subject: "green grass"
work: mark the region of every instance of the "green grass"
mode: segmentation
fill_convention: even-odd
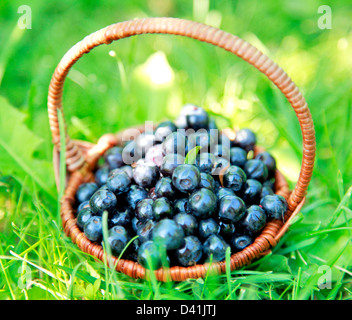
[[[340,300],[351,299],[352,262],[351,258],[352,210],[351,202],[352,182],[352,81],[350,76],[352,39],[351,25],[352,9],[348,0],[332,4],[332,29],[320,30],[317,25],[319,1],[264,1],[186,0],[106,1],[99,7],[95,1],[27,1],[32,10],[32,30],[17,29],[18,8],[23,2],[2,0],[0,7],[0,299],[219,299],[223,300],[256,299],[289,300],[301,299]],[[63,192],[55,187],[52,163],[52,144],[46,108],[48,86],[55,67],[67,50],[86,35],[114,22],[150,16],[172,16],[205,22],[242,37],[265,52],[285,70],[301,89],[311,110],[315,125],[317,142],[317,159],[306,203],[289,230],[270,254],[241,269],[218,276],[207,274],[206,278],[176,283],[159,283],[151,276],[145,281],[131,279],[115,272],[107,265],[82,252],[64,235],[58,214],[58,196]],[[251,128],[257,133],[260,144],[274,154],[281,170],[293,189],[299,173],[302,148],[300,128],[293,111],[282,95],[261,73],[229,53],[206,44],[175,36],[146,35],[127,39],[97,48],[78,62],[68,76],[64,94],[65,117],[70,137],[95,142],[103,133],[112,132],[149,120],[159,121],[165,118],[174,118],[182,104],[190,102],[201,105],[215,115],[220,125]],[[146,66],[153,65],[153,58],[168,71],[164,74],[165,85],[153,84],[150,79],[161,70],[148,74]],[[64,178],[64,168],[61,168],[61,182]]]

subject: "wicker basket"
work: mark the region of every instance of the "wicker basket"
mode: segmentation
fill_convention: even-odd
[[[140,34],[157,33],[179,35],[195,39],[212,44],[231,52],[251,64],[268,77],[281,91],[294,109],[301,127],[303,142],[303,157],[299,179],[293,191],[289,191],[287,182],[280,172],[276,170],[276,193],[282,195],[287,199],[288,207],[284,221],[276,220],[268,222],[260,234],[251,245],[241,251],[231,255],[230,264],[231,270],[250,264],[252,260],[267,254],[278,242],[288,228],[293,218],[300,210],[304,202],[307,189],[312,176],[315,154],[315,133],[312,118],[306,102],[299,90],[286,73],[273,61],[253,46],[238,37],[213,27],[191,21],[173,18],[148,18],[133,20],[114,24],[93,33],[79,42],[68,51],[58,65],[54,73],[49,87],[48,102],[49,121],[54,143],[54,163],[56,178],[58,177],[59,165],[60,135],[57,110],[62,110],[62,96],[65,79],[70,69],[78,59],[95,47],[104,44],[110,44],[112,41]],[[65,128],[66,146],[66,163],[68,172],[64,195],[61,200],[61,215],[64,231],[81,250],[103,261],[105,252],[100,244],[91,242],[77,226],[74,207],[75,203],[75,193],[81,183],[93,180],[97,161],[105,151],[113,146],[121,144],[121,133],[103,135],[96,144],[70,139]],[[168,269],[161,268],[155,271],[156,280],[163,281],[169,279],[176,281],[181,281],[191,278],[205,277],[209,267],[213,273],[224,273],[227,264],[223,261],[210,264],[203,264],[187,267],[174,266]],[[134,278],[146,279],[148,271],[137,262],[113,257],[111,262],[116,266],[116,270]],[[254,153],[262,151],[258,146]]]

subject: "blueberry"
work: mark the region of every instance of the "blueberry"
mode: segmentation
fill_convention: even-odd
[[[225,196],[221,199],[219,209],[219,217],[228,221],[232,222],[236,222],[242,219],[246,213],[246,209],[244,201],[240,198],[236,196]]]
[[[157,194],[155,192],[155,187],[151,187],[153,188],[150,188],[148,194],[148,198],[155,200],[158,198]]]
[[[138,238],[141,243],[145,242],[146,241],[151,240],[153,232],[153,230],[155,227],[155,223],[153,220],[149,220],[147,221],[142,223],[137,227],[137,231],[136,232],[139,237]]]
[[[77,214],[83,209],[85,208],[89,208],[89,200],[87,200],[79,204],[79,205],[77,209]]]
[[[257,155],[255,158],[260,160],[266,165],[268,170],[269,176],[274,176],[276,168],[276,161],[272,155],[268,152],[265,151],[258,154]]]
[[[200,173],[201,177],[200,181],[199,188],[206,188],[210,190],[214,190],[215,188],[215,181],[213,177],[209,174],[202,172]]]
[[[114,213],[112,217],[109,219],[109,223],[113,226],[118,225],[125,227],[127,227],[129,226],[131,222],[130,212],[127,208],[126,210]]]
[[[200,107],[190,104],[188,104],[183,107],[177,120],[176,123],[179,128],[190,129],[194,129],[195,131],[201,129],[208,129],[209,125],[209,117],[206,111]]]
[[[216,195],[218,199],[219,200],[220,200],[225,196],[229,195],[230,196],[234,196],[236,195],[232,189],[223,187],[221,187],[216,190]]]
[[[258,181],[254,179],[247,179],[246,183],[244,185],[242,190],[241,191],[241,197],[245,202],[247,205],[250,204],[259,204],[262,190],[262,184]]]
[[[146,152],[155,144],[155,136],[153,133],[149,132],[144,132],[137,136],[137,137],[135,141],[135,149],[137,150],[138,154],[140,154],[142,158],[145,157]]]
[[[238,146],[244,149],[248,152],[251,150],[254,150],[254,147],[256,143],[256,137],[254,133],[250,129],[246,128],[239,130],[236,134],[236,136],[234,142],[235,146]]]
[[[245,248],[251,244],[252,244],[253,240],[252,240],[251,236],[247,235],[234,235],[231,240],[231,245],[233,250],[236,251],[241,251]]]
[[[172,250],[180,248],[184,242],[184,232],[181,226],[178,225],[175,221],[168,219],[163,219],[158,222],[155,226],[153,232],[152,239],[160,246],[166,248],[166,250]]]
[[[132,229],[136,234],[138,229],[143,223],[144,222],[139,221],[137,217],[134,217],[131,222]]]
[[[89,201],[92,195],[97,191],[98,187],[98,186],[96,183],[92,182],[87,182],[89,183],[84,183],[79,186],[76,192],[76,198],[79,204],[85,201]]]
[[[160,175],[159,174],[159,169],[154,163],[145,161],[141,159],[136,163],[136,167],[133,170],[133,177],[136,183],[140,186],[146,188],[153,186],[154,186]]]
[[[163,121],[157,126],[154,133],[156,141],[158,141],[163,142],[167,136],[173,132],[177,132],[177,128],[175,124],[171,121]]]
[[[121,147],[112,147],[106,151],[104,155],[105,161],[111,171],[112,170],[118,168],[119,168],[124,165],[123,156],[122,158],[123,148]]]
[[[175,194],[174,186],[173,186],[171,178],[167,177],[163,177],[156,183],[155,188],[155,194],[159,197],[163,197],[172,198],[176,195]]]
[[[223,168],[227,168],[230,167],[230,161],[225,158],[219,157],[215,157],[215,161],[211,174],[214,175],[218,176],[224,170],[226,170]]]
[[[109,228],[108,234],[107,241],[110,246],[112,254],[116,256],[119,256],[122,252],[130,240],[131,239],[128,233],[124,227],[117,225],[119,226],[115,226],[110,229]]]
[[[198,228],[198,223],[196,219],[193,215],[181,212],[177,214],[176,214],[173,219],[177,224],[181,226],[184,232],[185,236],[191,235],[195,233],[195,232]]]
[[[185,158],[182,156],[181,155],[172,153],[173,154],[167,154],[164,158],[160,168],[160,171],[164,177],[172,177],[173,172],[177,166],[178,166],[185,163],[184,162]]]
[[[198,186],[200,182],[200,173],[198,169],[193,165],[188,164],[184,164],[177,167],[176,167],[173,173],[172,177],[172,181],[175,187],[180,191],[186,193],[191,192],[198,187]]]
[[[185,267],[190,266],[198,264],[197,263],[201,258],[203,254],[203,249],[202,244],[198,238],[194,236],[188,236],[183,240],[185,241],[183,246],[176,251],[176,255],[178,260],[181,265]]]
[[[89,207],[86,207],[79,211],[77,215],[77,223],[78,227],[82,230],[84,229],[84,226],[89,219],[93,216],[91,211]]]
[[[256,159],[252,159],[247,161],[244,167],[244,170],[247,176],[247,178],[254,179],[259,180],[257,181],[264,182],[268,177],[268,171],[267,166],[260,160]]]
[[[213,137],[209,135],[209,134],[206,130],[202,129],[203,130],[198,130],[197,132],[191,133],[188,137],[188,150],[190,150],[196,147],[197,146],[201,147],[200,151],[201,153],[208,152],[210,151],[214,144],[214,142]]]
[[[191,210],[189,206],[189,199],[187,198],[182,198],[174,201],[173,205],[174,207],[175,213],[191,213]]]
[[[213,152],[213,153],[215,157],[219,157],[224,158],[229,161],[230,159],[230,148],[227,147],[221,144],[217,144],[219,145],[215,145]]]
[[[247,160],[247,152],[243,149],[239,147],[232,147],[230,150],[230,161],[231,165],[234,165],[243,168]]]
[[[113,169],[109,174],[106,184],[108,189],[116,195],[127,192],[130,188],[131,180],[127,173],[123,170],[119,169]]]
[[[240,191],[247,179],[245,172],[239,167],[235,166],[230,166],[225,172],[223,176],[223,181],[224,187],[230,188],[231,189],[235,192]]]
[[[255,233],[259,231],[265,226],[266,220],[266,216],[264,211],[260,206],[256,205],[251,205],[247,210],[244,218],[242,222],[242,226],[247,230],[250,232]]]
[[[129,177],[131,180],[133,177],[133,170],[131,166],[129,165],[125,165],[120,168],[120,169],[126,173]]]
[[[142,222],[144,222],[148,220],[152,220],[156,217],[155,216],[153,209],[153,205],[154,201],[153,199],[146,198],[148,199],[143,199],[137,203],[135,211],[135,215],[138,220]]]
[[[209,175],[212,171],[216,162],[216,158],[213,154],[209,153],[204,153],[202,152],[197,155],[195,164],[198,168],[200,172],[209,173]]]
[[[161,144],[156,144],[147,150],[145,156],[145,160],[149,162],[152,162],[159,167],[161,166],[165,155]]]
[[[217,200],[216,196],[211,190],[204,188],[201,189],[196,191],[190,196],[189,201],[190,208],[195,216],[199,218],[204,218],[208,217],[213,213],[217,206]]]
[[[187,141],[186,136],[179,132],[173,132],[167,136],[162,144],[163,151],[165,155],[170,154],[179,154],[185,157],[185,153]]]
[[[96,182],[98,186],[102,186],[102,185],[106,184],[109,173],[109,168],[107,166],[103,166],[96,171],[95,176],[95,182]]]
[[[213,261],[221,261],[225,260],[226,254],[226,250],[229,246],[220,235],[210,235],[203,244],[203,251],[206,256],[207,256],[208,260],[210,259],[210,255],[213,255]]]
[[[173,208],[170,202],[167,198],[163,197],[155,200],[153,204],[153,210],[155,218],[157,221],[163,218],[172,218],[173,214],[174,213]]]
[[[149,267],[153,270],[159,269],[162,265],[162,261],[160,252],[158,246],[152,241],[147,241],[143,243],[139,246],[138,253],[138,263],[144,267],[149,269]],[[151,265],[148,264],[148,260],[150,261]]]
[[[203,239],[207,239],[210,235],[214,234],[218,234],[220,230],[219,224],[213,219],[211,218],[207,219],[205,219],[200,221],[199,224],[199,236]]]
[[[148,192],[143,188],[136,185],[131,185],[130,189],[127,194],[126,197],[127,202],[132,209],[135,209],[137,204],[139,201],[144,199],[147,198],[148,194]]]
[[[286,199],[282,196],[273,194],[275,195],[268,195],[263,198],[260,202],[260,204],[264,210],[268,218],[280,219],[283,220],[288,207]]]
[[[101,239],[102,235],[102,220],[101,216],[93,216],[85,223],[84,228],[84,233],[88,239],[94,242],[95,242]]]
[[[259,197],[263,198],[268,195],[273,195],[274,193],[272,189],[273,188],[268,187],[270,186],[265,186],[263,185],[261,193],[261,196]]]
[[[107,189],[103,187],[102,187],[96,191],[92,196],[89,203],[92,212],[99,215],[102,215],[105,210],[109,212],[109,213],[113,213],[114,210],[117,204],[117,199],[114,193]]]
[[[225,221],[219,221],[219,229],[220,229],[219,233],[223,238],[228,239],[233,236],[236,230],[235,224],[231,222]]]

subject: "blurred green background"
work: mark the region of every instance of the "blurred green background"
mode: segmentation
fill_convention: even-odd
[[[305,207],[281,245],[274,253],[276,261],[260,271],[282,272],[282,265],[290,276],[281,288],[269,275],[253,287],[247,283],[233,291],[232,298],[310,298],[333,299],[350,297],[351,255],[350,243],[352,213],[350,204],[352,175],[352,107],[351,100],[352,76],[352,6],[350,1],[264,1],[186,0],[108,1],[55,1],[30,0],[25,3],[31,10],[31,29],[19,29],[18,22],[25,12],[17,12],[23,1],[1,0],[0,5],[0,196],[1,266],[3,273],[0,295],[4,298],[55,298],[66,297],[73,287],[69,272],[57,268],[58,263],[72,269],[78,264],[69,257],[73,248],[67,239],[55,239],[62,235],[57,216],[57,195],[52,168],[52,146],[46,106],[49,82],[56,66],[68,49],[87,35],[112,23],[137,18],[160,16],[178,17],[201,22],[217,27],[243,38],[267,54],[285,70],[301,90],[309,105],[315,124],[317,143],[317,160]],[[95,142],[104,133],[117,131],[148,120],[159,121],[165,118],[174,118],[184,103],[196,103],[215,115],[219,126],[250,127],[257,135],[259,144],[265,147],[277,158],[278,166],[293,188],[299,174],[302,149],[300,128],[293,111],[280,92],[260,72],[230,53],[210,45],[177,36],[143,35],[122,40],[97,48],[78,62],[69,73],[65,87],[63,104],[69,133],[72,138]],[[317,291],[317,278],[307,285],[320,266],[326,264],[331,267],[335,290]],[[55,280],[32,265],[33,284],[30,289],[18,289],[17,284],[29,261],[54,274],[58,272],[64,281]],[[330,29],[320,29],[317,22],[324,15],[317,10],[322,5],[331,6],[332,22]],[[43,255],[55,243],[66,250],[57,249],[56,256],[46,261]],[[196,298],[195,293],[187,287],[187,297]],[[37,240],[49,236],[50,244]],[[236,291],[252,287],[240,296]],[[292,260],[305,262],[294,266]],[[219,295],[211,298],[223,299],[227,296]],[[87,292],[81,296],[92,298]],[[148,297],[155,297],[155,290]],[[86,266],[90,274],[95,273]]]

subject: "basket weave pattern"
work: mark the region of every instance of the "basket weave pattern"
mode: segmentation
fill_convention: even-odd
[[[293,108],[300,124],[303,141],[303,154],[300,174],[294,190],[290,192],[286,181],[278,170],[275,175],[276,181],[275,185],[276,193],[284,196],[288,203],[288,210],[285,216],[285,222],[275,220],[268,222],[261,233],[252,244],[240,252],[231,255],[230,266],[231,270],[238,268],[265,254],[274,247],[285,232],[294,216],[298,213],[304,202],[307,189],[311,179],[315,156],[315,134],[313,122],[307,103],[299,90],[287,74],[272,60],[252,45],[236,36],[213,27],[191,21],[173,18],[148,18],[133,20],[114,24],[100,30],[86,37],[70,49],[64,56],[55,70],[49,87],[48,102],[49,121],[54,143],[54,165],[57,173],[58,167],[58,150],[60,150],[60,134],[57,109],[62,111],[62,97],[64,84],[67,74],[76,61],[95,47],[104,44],[108,44],[116,40],[140,34],[155,33],[171,34],[184,36],[212,44],[231,52],[251,64],[269,78],[280,90],[285,96]],[[93,172],[97,161],[109,147],[121,144],[121,134],[109,134],[102,136],[97,145],[70,139],[65,128],[66,146],[66,163],[69,174],[64,196],[61,200],[61,215],[64,231],[80,249],[104,261],[104,252],[100,244],[93,243],[87,239],[76,223],[74,206],[76,190],[80,184],[93,179]],[[155,272],[156,278],[161,281],[165,281],[169,278],[175,281],[180,281],[190,278],[204,277],[210,267],[215,273],[224,273],[226,266],[224,261],[215,263],[183,267],[174,266],[169,269],[160,269]],[[117,271],[122,272],[134,278],[145,278],[148,271],[136,262],[113,257],[113,262]],[[254,153],[260,152],[258,147]]]

